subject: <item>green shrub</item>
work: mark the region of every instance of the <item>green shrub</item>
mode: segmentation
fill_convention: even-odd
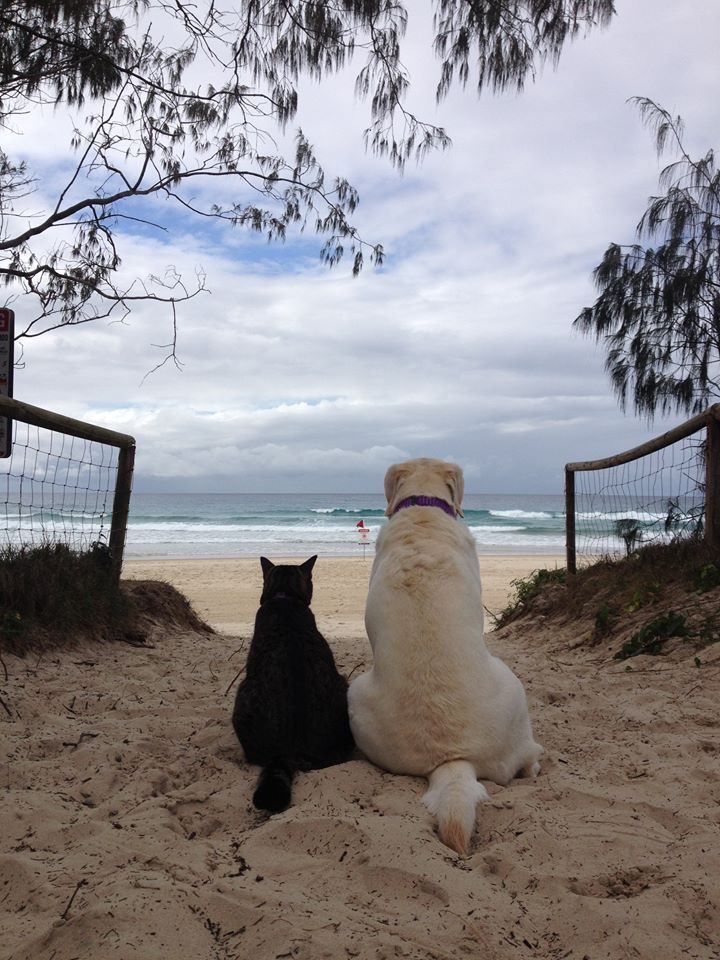
[[[654,603],[658,601],[662,593],[662,584],[658,582],[653,582],[649,583],[644,583],[636,589],[627,608],[629,613],[635,612],[650,603]]]
[[[720,585],[720,569],[716,563],[711,562],[702,566],[696,574],[695,583],[696,589],[700,592],[706,592]]]
[[[605,635],[611,630],[612,622],[615,619],[616,613],[607,603],[603,603],[600,607],[595,618],[595,630],[598,635]]]
[[[624,541],[626,552],[626,556],[630,556],[639,546],[643,536],[643,531],[641,525],[637,519],[631,518],[622,518],[616,520],[614,524],[615,532],[616,536]]]
[[[691,634],[682,614],[670,611],[647,624],[631,637],[614,655],[614,659],[623,660],[643,654],[656,655],[660,653],[665,642],[673,636],[687,637]]]
[[[497,617],[497,625],[501,626],[511,620],[525,608],[529,602],[539,594],[545,586],[552,584],[562,584],[566,583],[567,571],[563,568],[549,569],[543,568],[534,572],[529,577],[514,580],[510,582],[516,593],[508,605]]]

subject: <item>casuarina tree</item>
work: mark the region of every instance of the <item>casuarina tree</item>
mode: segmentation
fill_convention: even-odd
[[[573,323],[578,329],[597,338],[606,348],[606,367],[622,408],[632,405],[636,412],[651,419],[656,413],[698,412],[720,394],[720,176],[713,150],[693,159],[684,145],[682,121],[648,98],[635,98],[642,115],[654,133],[658,154],[673,153],[674,159],[661,171],[659,196],[653,196],[637,227],[637,242],[627,246],[611,243],[593,275],[600,294],[593,306],[585,308]]]
[[[344,177],[326,175],[304,131],[290,129],[298,107],[298,80],[304,75],[320,80],[359,60],[355,90],[371,102],[365,144],[401,169],[409,158],[450,143],[446,130],[423,121],[406,104],[410,78],[402,63],[402,46],[409,15],[434,17],[439,99],[457,82],[495,90],[522,86],[544,61],[556,62],[565,43],[576,34],[607,23],[614,12],[612,0],[437,0],[405,6],[395,0],[244,0],[191,3],[180,0],[0,0],[0,278],[6,282],[7,303],[22,294],[21,338],[106,317],[123,318],[139,299],[167,302],[174,318],[176,304],[203,289],[203,276],[182,277],[172,269],[147,278],[129,275],[122,263],[123,242],[130,229],[162,229],[170,220],[173,207],[199,222],[218,221],[281,239],[292,229],[318,232],[322,257],[330,266],[346,256],[357,273],[366,259],[379,264],[384,253],[378,239],[362,239],[352,222],[359,195]],[[70,165],[48,170],[22,153],[26,119],[51,108],[71,115],[74,131],[68,154]]]

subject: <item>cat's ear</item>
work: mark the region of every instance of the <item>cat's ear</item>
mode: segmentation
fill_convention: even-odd
[[[309,574],[312,570],[314,566],[317,559],[317,555],[314,555],[307,560],[302,564],[300,566],[304,573]]]
[[[268,572],[273,569],[275,565],[267,558],[261,555],[260,561],[264,576],[267,576]]]

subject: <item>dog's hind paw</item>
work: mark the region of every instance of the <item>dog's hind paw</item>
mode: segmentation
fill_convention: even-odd
[[[534,762],[526,765],[521,768],[518,774],[518,778],[528,778],[535,779],[538,775],[541,769],[541,765],[539,761]]]

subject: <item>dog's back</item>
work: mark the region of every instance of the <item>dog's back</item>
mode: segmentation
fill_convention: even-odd
[[[390,521],[378,537],[366,608],[366,626],[374,655],[373,669],[352,682],[349,692],[350,719],[357,744],[370,759],[390,771],[430,777],[427,805],[438,817],[443,840],[461,853],[467,845],[476,803],[487,796],[477,776],[503,784],[536,761],[543,750],[533,741],[522,684],[503,662],[490,655],[484,643],[482,596],[476,546],[471,533],[447,510],[435,507],[441,493],[459,511],[463,474],[457,466],[423,459],[391,467],[385,480]],[[404,497],[415,488],[423,483],[431,489],[427,496]],[[451,839],[463,835],[465,841]]]
[[[374,664],[367,683],[373,691],[373,711],[381,715],[387,738],[381,749],[385,764],[403,773],[426,775],[443,761],[478,750],[470,733],[476,725],[477,701],[487,696],[491,660],[483,642],[483,610],[478,564],[471,536],[465,528],[444,515],[413,517],[410,509],[384,529],[378,539],[378,552],[371,576],[366,607],[366,627],[374,652]]]

